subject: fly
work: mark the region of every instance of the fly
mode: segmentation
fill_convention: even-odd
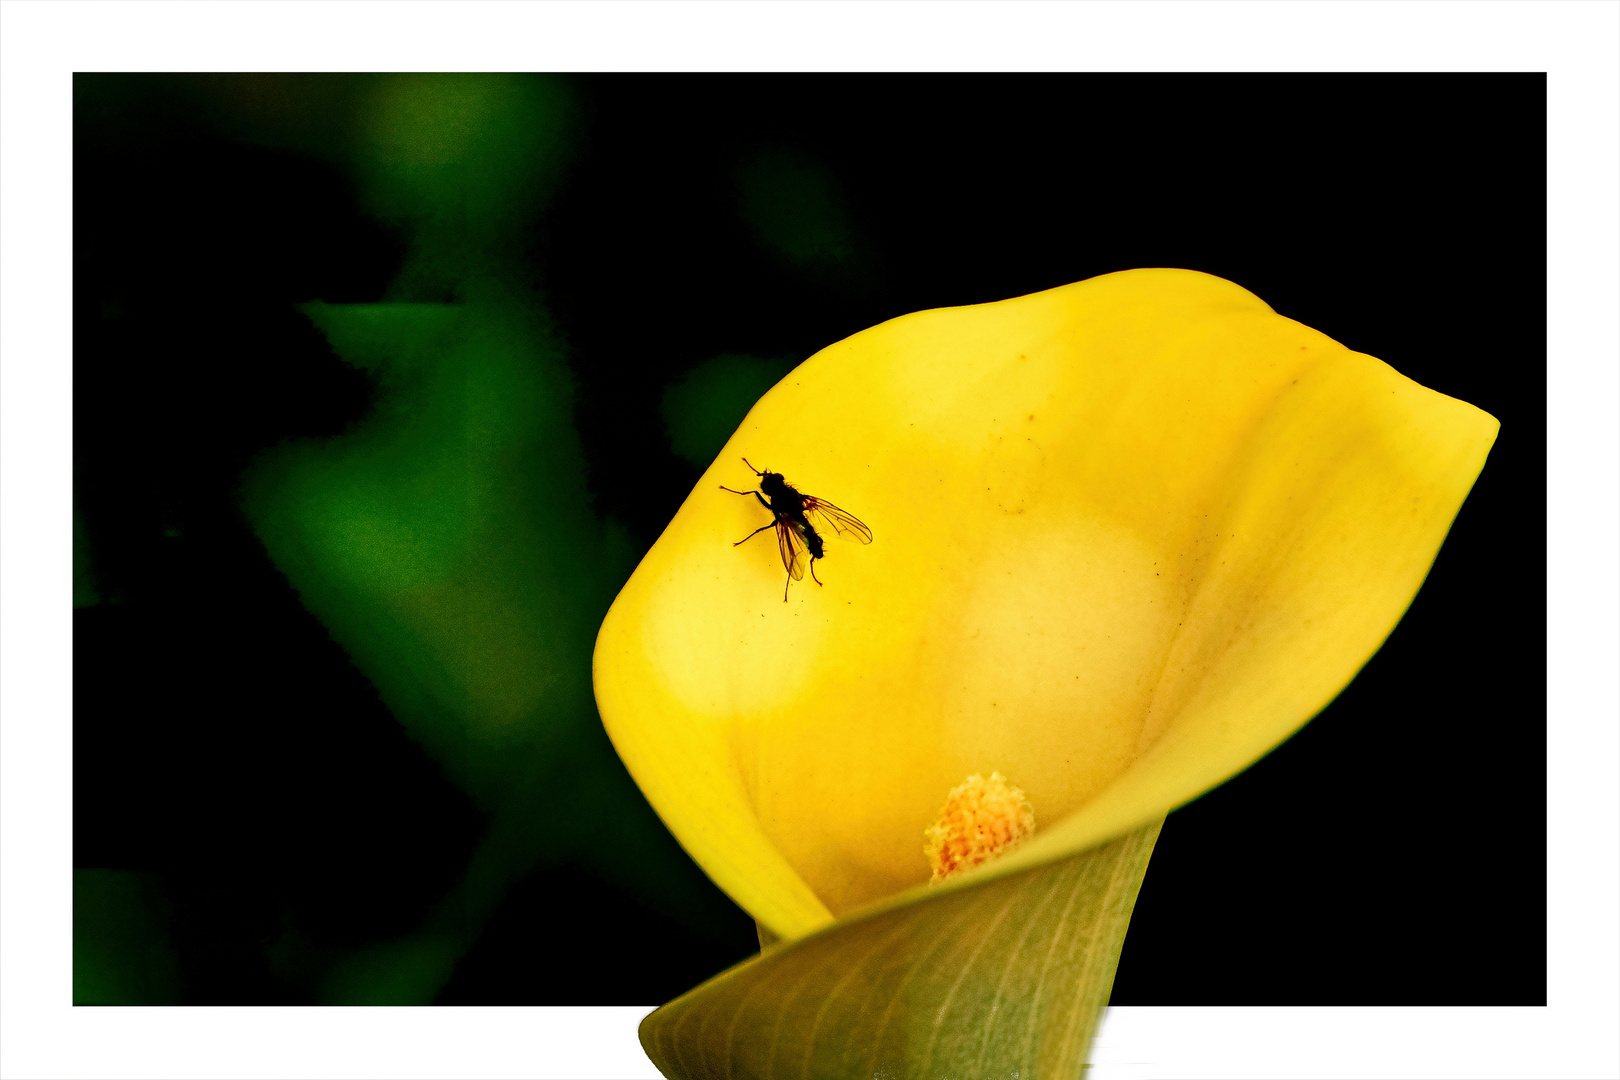
[[[741,491],[721,486],[722,490],[741,495],[752,495],[773,514],[773,520],[733,545],[737,546],[768,529],[775,528],[781,559],[789,575],[784,587],[784,603],[792,580],[801,580],[807,567],[818,586],[822,584],[814,573],[814,561],[824,557],[823,532],[829,531],[866,545],[874,539],[871,530],[854,516],[823,500],[802,493],[787,483],[782,474],[755,469],[744,457],[744,463],[760,478],[759,491]]]

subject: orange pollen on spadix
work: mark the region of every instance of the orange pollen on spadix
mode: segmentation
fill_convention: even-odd
[[[937,883],[956,873],[971,869],[995,858],[1028,839],[1036,829],[1033,810],[1022,790],[1012,785],[998,772],[992,772],[988,779],[975,773],[950,791],[938,821],[926,830],[924,851],[932,868],[931,883]]]

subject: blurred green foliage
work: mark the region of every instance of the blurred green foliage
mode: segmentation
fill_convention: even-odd
[[[362,209],[400,239],[402,260],[380,303],[306,303],[297,307],[342,363],[363,374],[372,391],[372,407],[338,435],[289,439],[259,455],[241,478],[238,502],[270,558],[409,734],[484,812],[486,832],[460,876],[412,931],[347,950],[289,926],[264,953],[274,977],[324,1003],[425,1003],[435,1000],[516,881],[539,868],[577,867],[679,925],[722,938],[720,898],[668,835],[624,772],[595,715],[590,657],[600,619],[639,555],[636,540],[593,507],[566,348],[535,279],[535,243],[576,145],[579,111],[566,81],[545,76],[451,75],[202,76],[166,84],[89,77],[77,87],[80,115],[120,140],[148,94],[169,110],[191,108],[230,138],[328,162],[348,175]],[[738,213],[791,267],[817,276],[858,270],[858,246],[829,175],[808,159],[772,151],[742,169]],[[667,388],[663,411],[673,452],[697,468],[706,465],[756,399],[793,366],[789,359],[725,354],[697,366]],[[85,944],[85,970],[111,988],[122,963],[129,988],[94,991],[106,999],[177,1000],[176,961],[151,912],[160,880],[113,875],[87,901],[85,916],[119,928],[116,947]],[[95,603],[88,539],[76,516],[75,604]]]
[[[457,75],[388,77],[373,83],[355,170],[375,214],[402,223],[410,239],[405,267],[381,305],[308,304],[302,309],[342,359],[369,374],[378,393],[374,412],[340,437],[292,442],[264,456],[244,481],[243,504],[276,564],[374,684],[398,720],[492,816],[489,834],[462,881],[416,935],[344,958],[334,965],[318,995],[332,1003],[431,1002],[512,882],[536,864],[586,860],[664,909],[700,906],[693,881],[681,886],[680,855],[624,776],[596,720],[589,676],[595,629],[637,554],[627,534],[593,514],[572,409],[570,379],[543,303],[522,278],[520,240],[543,208],[567,148],[569,99],[559,84],[545,80]]]
[[[353,168],[360,181],[362,199],[378,217],[403,225],[409,237],[410,255],[390,294],[401,299],[460,299],[519,291],[524,283],[517,267],[528,230],[551,196],[571,149],[573,101],[561,80],[516,75],[450,74],[385,76],[372,83],[361,107]]]
[[[674,453],[699,469],[706,469],[758,399],[795,366],[793,361],[727,353],[707,360],[667,386],[660,407]]]
[[[107,869],[75,869],[73,879],[73,1004],[78,1005],[164,1004],[180,1001],[181,979],[178,961],[169,940],[168,913],[156,875]]]
[[[342,437],[291,443],[266,456],[248,476],[243,500],[269,551],[304,599],[373,680],[394,713],[488,809],[497,809],[534,776],[545,753],[593,725],[589,656],[596,624],[635,560],[629,539],[592,516],[583,479],[583,458],[569,420],[566,377],[541,328],[513,304],[462,304],[307,305],[304,309],[343,359],[377,376],[379,403],[371,416]]]

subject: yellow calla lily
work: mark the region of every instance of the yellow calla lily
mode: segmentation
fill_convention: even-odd
[[[1496,436],[1497,421],[1275,312],[1243,288],[1203,273],[1158,268],[1118,273],[1003,302],[922,312],[889,321],[820,351],[760,399],[621,592],[600,629],[594,661],[598,707],[616,748],[657,812],[708,874],[770,932],[791,940],[857,915],[984,884],[1154,828],[1163,815],[1249,766],[1326,706],[1379,647],[1414,597]],[[923,838],[966,777],[1001,775],[1033,812],[1034,837],[982,867],[934,887]],[[783,566],[770,542],[733,543],[772,519],[761,503],[719,490],[756,484],[744,460],[863,519],[876,538],[864,547],[828,535],[824,559],[782,599]]]

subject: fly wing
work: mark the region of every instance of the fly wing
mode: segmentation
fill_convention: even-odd
[[[776,526],[780,553],[783,564],[792,580],[802,580],[807,565],[808,547],[798,525],[786,519],[778,519]]]
[[[862,544],[872,543],[873,535],[869,527],[852,515],[823,500],[807,496],[804,499],[804,511],[807,518],[822,532],[831,531]]]

